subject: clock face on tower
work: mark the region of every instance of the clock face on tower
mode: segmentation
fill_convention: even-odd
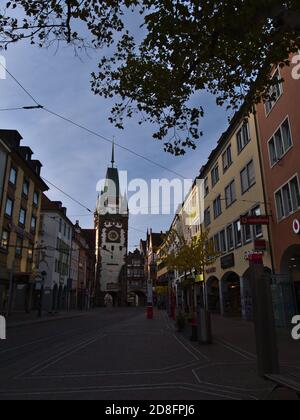
[[[112,229],[114,230],[110,230],[107,235],[107,238],[109,242],[120,242],[120,235],[119,231]]]

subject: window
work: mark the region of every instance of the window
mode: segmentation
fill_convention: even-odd
[[[15,254],[17,257],[21,257],[22,256],[23,240],[22,238],[18,237],[17,236],[16,245]]]
[[[35,232],[36,230],[37,220],[35,216],[32,216],[31,221],[31,230]]]
[[[300,206],[300,195],[298,179],[297,177],[294,177],[290,182],[291,195],[292,199],[292,205],[295,210],[299,208]]]
[[[299,178],[295,177],[285,185],[275,194],[278,219],[281,220],[286,217],[298,210],[300,207],[300,192],[298,179]]]
[[[7,251],[9,247],[9,232],[5,230],[3,230],[1,240],[1,248]]]
[[[290,127],[288,118],[285,121],[269,142],[269,154],[271,167],[275,165],[293,146]]]
[[[29,182],[28,180],[24,180],[23,185],[22,192],[25,197],[28,197],[29,193]]]
[[[25,211],[22,207],[20,210],[19,217],[19,224],[23,226],[25,225],[26,219],[26,209]]]
[[[255,238],[260,237],[263,235],[263,230],[262,225],[255,225],[253,228]],[[258,206],[252,210],[252,215],[257,216],[261,216],[261,211],[260,206]]]
[[[243,228],[243,238],[244,244],[247,244],[252,241],[252,230],[250,225],[243,225],[242,230]],[[246,216],[248,216],[248,214],[243,215]]]
[[[207,177],[204,181],[204,190],[205,198],[209,193],[209,181]]]
[[[275,105],[282,94],[283,92],[283,87],[281,82],[280,81],[281,79],[280,74],[278,69],[274,74],[273,78],[276,82],[276,79],[278,83],[273,86],[271,86],[269,91],[268,94],[268,98],[265,102],[265,106],[266,114],[268,115],[271,111]]]
[[[231,206],[236,200],[236,193],[235,182],[234,180],[226,187],[225,192],[225,196],[226,206],[227,208]]]
[[[69,241],[71,237],[71,229],[72,228],[68,227],[68,237]]]
[[[210,207],[206,209],[204,213],[204,223],[205,227],[208,227],[211,223],[211,216]]]
[[[242,170],[241,175],[241,184],[242,194],[246,193],[255,183],[256,182],[255,173],[254,162],[252,161]]]
[[[67,226],[65,222],[64,224],[64,236],[66,236],[67,230]]]
[[[13,167],[11,167],[9,178],[9,182],[13,185],[16,185],[17,177],[17,170]]]
[[[213,187],[218,183],[219,179],[219,169],[218,165],[216,165],[211,172],[212,183],[212,187]]]
[[[238,153],[240,154],[242,151],[248,144],[251,141],[250,136],[249,124],[248,121],[246,123],[245,121],[241,129],[238,131],[237,136],[237,143]]]
[[[13,211],[13,200],[12,200],[9,198],[7,198],[5,210],[5,215],[9,217],[12,217]]]
[[[229,225],[227,228],[227,242],[228,250],[233,250],[234,248],[234,238],[233,225]]]
[[[33,195],[33,203],[35,207],[38,207],[39,201],[39,193],[35,191]]]
[[[215,219],[219,217],[222,213],[222,206],[221,202],[221,198],[220,194],[216,200],[215,200],[213,204],[214,210],[214,217]]]
[[[59,222],[59,233],[62,233],[62,219],[60,219]]]
[[[220,238],[218,234],[214,236],[214,248],[216,253],[220,253],[221,249],[220,248]]]
[[[240,220],[234,223],[234,231],[235,245],[236,247],[240,247],[242,244],[242,230]]]
[[[220,248],[222,249],[220,249],[222,253],[226,253],[227,249],[226,237],[226,233],[224,229],[223,231],[220,232]]]
[[[232,164],[233,163],[232,158],[232,157],[231,144],[222,155],[223,169],[224,174],[229,168]]]

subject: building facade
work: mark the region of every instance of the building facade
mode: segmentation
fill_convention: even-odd
[[[278,282],[286,283],[290,280],[293,282],[299,314],[300,308],[300,186],[299,180],[300,170],[300,120],[299,116],[300,102],[300,81],[293,78],[293,66],[281,68],[274,68],[271,75],[275,79],[282,82],[272,88],[272,96],[270,100],[257,106],[257,117],[260,134],[259,138],[264,170],[264,176],[271,219],[271,230],[274,259],[274,267]]]
[[[35,287],[39,274],[36,263],[36,257],[38,238],[38,228],[40,220],[41,200],[42,194],[49,189],[40,176],[42,165],[38,160],[32,159],[33,152],[29,147],[21,146],[22,137],[16,130],[0,130],[1,145],[0,160],[0,192],[2,196],[0,212],[0,229],[1,233],[0,250],[0,311],[7,313],[14,311],[24,311],[28,312],[35,306]]]
[[[74,227],[74,231],[72,249],[72,255],[74,249],[78,257],[77,266],[77,282],[76,286],[77,294],[77,305],[79,310],[88,310],[94,306],[95,294],[95,241],[96,233],[94,229],[82,229],[77,221]],[[75,259],[73,263],[75,266]]]
[[[104,186],[98,198],[95,216],[96,244],[96,271],[97,293],[97,304],[102,306],[105,305],[126,305],[126,291],[124,290],[126,286],[126,258],[128,250],[128,223],[129,219],[127,198],[123,197],[120,188],[119,174],[118,170],[115,166],[114,151],[114,147],[113,149],[111,165],[108,169]]]
[[[137,249],[133,252],[129,252],[127,258],[127,301],[130,306],[145,306],[147,301],[147,295],[146,297],[147,289],[147,284],[145,276],[145,269],[144,271],[145,263],[145,259],[141,252]]]
[[[67,309],[70,301],[70,297],[74,283],[70,276],[73,229],[73,225],[66,215],[66,208],[62,206],[62,202],[52,201],[44,194],[42,200],[41,220],[39,234],[39,246],[38,267],[40,273],[44,273],[42,281],[43,305],[43,310],[49,312],[56,312]]]
[[[145,276],[147,280],[147,296],[148,304],[153,304],[151,303],[157,304],[157,298],[158,298],[156,293],[157,279],[158,265],[157,267],[158,257],[158,251],[164,240],[164,236],[163,232],[155,233],[150,229],[147,233],[146,245],[145,250],[146,248],[145,259]]]
[[[241,217],[267,215],[268,210],[265,201],[265,197],[256,122],[253,114],[247,115],[241,110],[233,119],[227,132],[223,134],[216,148],[211,154],[206,165],[201,169],[200,178],[204,180],[204,212],[203,229],[208,230],[210,238],[214,243],[216,253],[220,256],[205,270],[205,282],[208,308],[223,315],[234,316],[242,316],[246,319],[252,319],[252,296],[249,277],[249,266],[248,255],[254,252],[262,252],[266,272],[271,273],[272,267],[271,250],[267,226],[246,224],[241,224]]]

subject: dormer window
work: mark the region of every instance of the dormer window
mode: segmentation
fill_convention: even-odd
[[[283,92],[283,87],[281,82],[280,81],[281,79],[279,69],[277,69],[277,70],[273,76],[272,80],[277,81],[277,84],[273,85],[269,90],[268,94],[268,98],[265,103],[265,107],[266,113],[268,116],[272,110],[277,102],[281,96]]]

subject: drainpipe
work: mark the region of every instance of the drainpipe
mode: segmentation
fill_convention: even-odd
[[[261,146],[260,139],[260,133],[256,110],[254,106],[253,112],[255,124],[257,143],[259,158],[260,169],[262,178],[262,182],[264,199],[264,203],[267,214],[272,213],[269,211],[269,207],[268,205],[266,188],[265,175],[263,162]],[[272,234],[270,225],[267,226],[269,240],[270,242],[270,250],[271,262],[273,274],[277,273],[276,272],[275,265],[274,250],[273,245]]]

